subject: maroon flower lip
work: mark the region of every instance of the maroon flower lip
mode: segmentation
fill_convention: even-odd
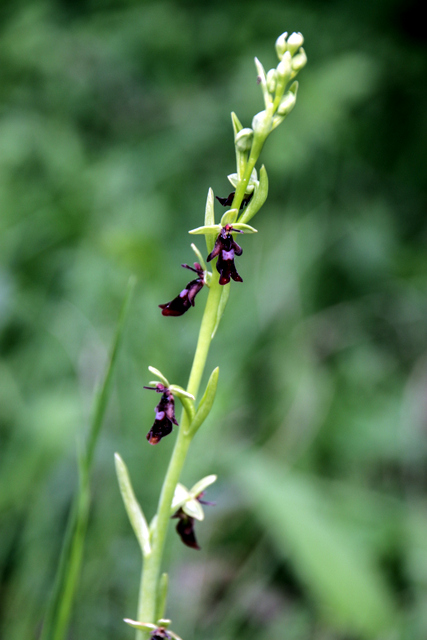
[[[178,518],[178,522],[176,528],[176,530],[180,537],[182,542],[188,547],[200,550],[195,534],[194,526],[195,518],[187,514],[181,506],[172,516],[172,518]],[[203,500],[201,499],[205,492],[201,492],[196,498],[201,504],[206,505],[214,506],[216,503]]]
[[[146,437],[149,443],[153,445],[158,444],[162,438],[170,434],[173,428],[173,424],[178,425],[175,416],[174,398],[170,390],[159,382],[155,387],[143,387],[146,389],[150,389],[162,394],[160,401],[155,409],[155,420],[151,428]]]
[[[241,247],[235,242],[232,236],[232,231],[242,233],[242,231],[235,229],[230,225],[225,225],[218,236],[213,250],[207,257],[208,262],[218,256],[216,267],[220,276],[219,285],[229,284],[231,277],[234,281],[243,282],[243,280],[237,271],[234,262],[234,257],[242,255],[243,251]]]
[[[219,201],[221,205],[226,206],[231,206],[234,198],[235,192],[236,191],[232,191],[227,197],[223,197],[215,196],[218,201]],[[243,209],[250,201],[253,195],[253,193],[249,193],[251,194],[245,194],[242,200],[242,202],[239,209]]]
[[[194,268],[186,264],[180,265],[195,272],[199,276],[193,280],[170,302],[158,305],[162,310],[162,315],[167,316],[182,316],[189,308],[195,304],[194,300],[196,295],[204,287],[204,272],[200,264],[196,262],[194,264]]]

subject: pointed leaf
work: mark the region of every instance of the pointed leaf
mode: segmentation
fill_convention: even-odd
[[[119,483],[120,490],[127,513],[133,529],[137,538],[144,557],[148,556],[151,552],[150,537],[148,526],[141,508],[135,496],[132,486],[128,470],[124,462],[118,453],[115,453],[115,457],[116,471]]]
[[[233,111],[231,114],[231,115],[234,133],[234,136],[236,136],[238,132],[242,130],[243,128],[243,126],[239,120],[237,116]]]
[[[194,252],[195,253],[198,260],[204,271],[208,270],[204,259],[201,253],[197,247],[194,243],[191,243],[191,247]]]
[[[214,202],[214,192],[210,187],[208,193],[205,210],[205,215],[204,226],[208,227],[214,225],[215,225]],[[212,251],[214,246],[214,240],[210,235],[206,235],[206,240],[207,250],[209,254]]]
[[[158,586],[157,602],[156,619],[158,624],[162,626],[167,626],[170,621],[162,620],[165,612],[168,590],[168,573],[163,573],[160,578]]]
[[[197,431],[210,413],[215,397],[217,387],[219,372],[219,366],[213,370],[213,371],[207,384],[205,392],[199,404],[195,417],[189,427],[188,432],[193,437]]]
[[[221,296],[219,302],[216,321],[211,337],[213,339],[216,333],[223,315],[229,298],[230,290],[230,283],[222,286]]]
[[[260,173],[259,185],[256,189],[254,194],[251,200],[241,216],[238,220],[239,223],[246,223],[257,213],[264,203],[267,197],[268,193],[268,178],[266,170],[263,164],[261,168]]]

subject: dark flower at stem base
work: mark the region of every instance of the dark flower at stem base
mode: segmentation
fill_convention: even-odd
[[[176,529],[182,541],[186,546],[199,550],[200,548],[198,544],[195,536],[194,527],[194,518],[187,515],[181,507],[171,518],[178,518],[179,520],[177,524]]]
[[[185,510],[185,504],[181,507],[173,514],[172,518],[178,518],[179,522],[177,523],[176,530],[184,544],[189,547],[199,550],[200,549],[195,536],[194,526],[195,518],[189,515]],[[216,503],[202,500],[204,493],[203,491],[198,495],[196,496],[195,500],[204,505],[214,506]]]
[[[170,390],[163,385],[159,383],[154,387],[143,387],[146,389],[150,389],[162,394],[160,401],[155,409],[155,419],[154,423],[146,437],[149,443],[153,445],[157,444],[162,438],[170,434],[173,428],[173,424],[178,425],[178,423],[175,418],[174,398]]]
[[[193,280],[187,285],[185,289],[181,291],[179,295],[171,301],[167,303],[158,305],[162,310],[162,315],[167,316],[181,316],[192,306],[194,306],[194,300],[196,295],[202,288],[204,284],[204,272],[200,264],[196,262],[194,264],[194,268],[186,264],[182,264],[181,266],[194,271],[198,275],[197,279]]]
[[[235,229],[230,225],[225,225],[218,236],[213,250],[207,257],[208,262],[218,256],[216,267],[220,275],[219,285],[224,285],[229,283],[231,277],[234,281],[243,282],[235,267],[234,260],[235,255],[240,256],[244,250],[235,242],[232,236],[232,231],[242,233],[242,231]]]
[[[172,640],[172,637],[167,631],[164,627],[158,627],[158,628],[154,630],[150,636],[150,640]]]
[[[220,203],[221,205],[226,206],[231,206],[235,195],[235,191],[234,191],[230,193],[228,197],[222,197],[216,196],[216,198]],[[250,201],[253,195],[253,193],[249,193],[251,194],[245,194],[242,200],[240,207],[240,209],[243,209]]]

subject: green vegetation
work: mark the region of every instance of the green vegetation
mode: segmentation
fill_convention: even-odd
[[[135,618],[141,557],[117,487],[112,453],[118,449],[127,463],[136,495],[151,519],[175,435],[153,448],[144,439],[153,419],[153,403],[142,390],[150,362],[185,387],[203,306],[200,302],[183,318],[163,318],[157,305],[171,299],[187,280],[178,263],[194,259],[185,230],[199,225],[209,185],[222,197],[230,192],[223,170],[235,170],[229,113],[234,109],[245,128],[261,107],[253,70],[254,53],[269,67],[277,63],[271,45],[282,30],[303,32],[310,64],[304,72],[296,108],[283,128],[266,143],[263,154],[271,185],[265,213],[256,219],[257,237],[248,235],[238,267],[245,284],[235,286],[215,340],[215,358],[208,357],[205,380],[219,362],[221,370],[214,408],[197,436],[182,482],[189,488],[203,475],[219,474],[207,497],[217,502],[197,531],[201,552],[184,547],[171,526],[166,546],[170,580],[167,613],[183,640],[307,640],[387,639],[425,640],[427,633],[426,396],[427,276],[425,212],[426,68],[425,38],[416,5],[304,2],[299,4],[239,2],[43,2],[24,0],[1,8],[0,216],[0,636],[8,640],[37,637],[51,592],[70,509],[78,483],[77,454],[89,429],[94,391],[104,374],[129,275],[138,279],[116,364],[113,391],[93,461],[90,512],[81,574],[69,638],[102,640],[134,637],[122,618]]]

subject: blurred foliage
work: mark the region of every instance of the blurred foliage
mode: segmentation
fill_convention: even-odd
[[[230,112],[234,109],[245,127],[262,107],[252,60],[256,54],[268,68],[275,63],[274,40],[284,29],[304,33],[309,64],[302,73],[297,108],[269,140],[263,155],[270,179],[270,198],[255,222],[260,234],[244,238],[239,268],[245,283],[235,285],[206,370],[221,366],[216,406],[195,442],[183,482],[190,486],[203,475],[218,473],[220,478],[207,497],[217,502],[197,531],[201,553],[183,547],[172,528],[167,542],[171,584],[168,612],[184,640],[285,639],[290,640],[425,639],[427,635],[427,293],[425,148],[427,143],[426,40],[419,3],[304,0],[297,5],[271,0],[265,2],[94,0],[19,0],[0,7],[0,351],[0,636],[8,640],[37,637],[54,577],[66,521],[77,482],[76,448],[87,430],[94,387],[102,374],[129,274],[137,274],[138,287],[118,362],[115,389],[95,461],[87,545],[70,638],[109,639],[134,637],[121,618],[135,615],[140,566],[139,550],[122,506],[114,472],[113,452],[119,450],[129,466],[137,496],[151,518],[174,436],[152,449],[144,440],[153,418],[153,398],[141,390],[148,380],[147,364],[158,367],[177,385],[186,382],[203,305],[202,292],[194,309],[182,318],[162,318],[156,305],[171,299],[188,280],[178,264],[194,260],[186,230],[201,225],[208,186],[218,195],[229,195],[226,177],[234,168]]]

